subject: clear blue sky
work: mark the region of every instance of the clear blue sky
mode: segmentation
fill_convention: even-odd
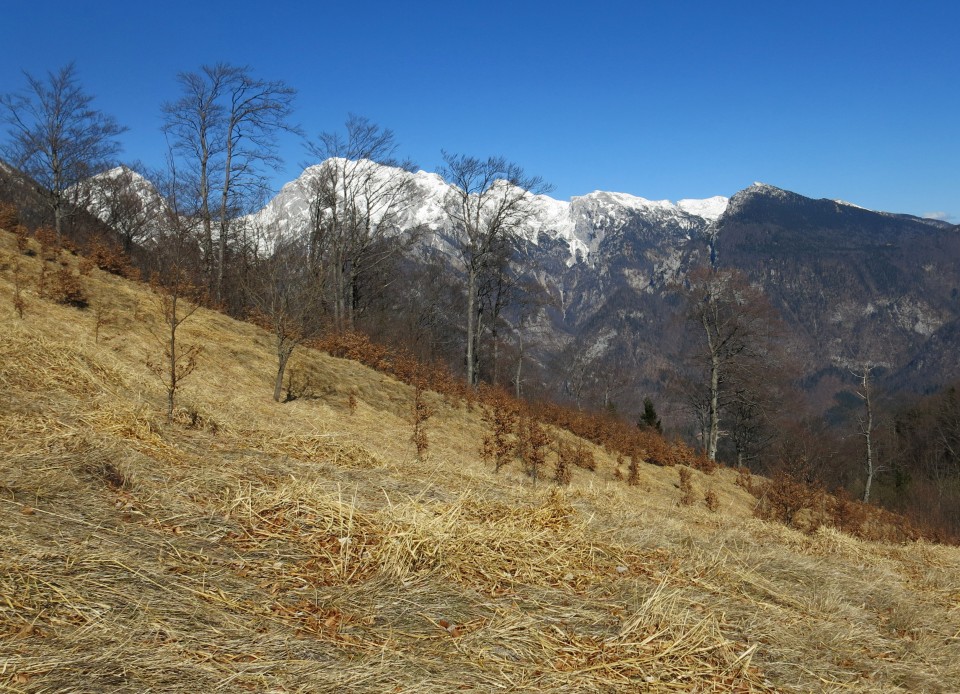
[[[960,5],[956,1],[660,2],[470,2],[251,2],[247,1],[87,2],[48,0],[4,3],[0,93],[23,87],[22,69],[38,75],[73,60],[95,104],[131,129],[124,139],[126,158],[159,165],[164,144],[159,133],[161,103],[177,97],[176,73],[219,61],[250,65],[261,78],[284,80],[299,91],[296,120],[311,135],[340,128],[350,111],[395,130],[403,152],[428,171],[437,169],[441,149],[480,156],[501,154],[548,180],[562,200],[600,188],[656,199],[730,195],[758,180],[814,197],[841,198],[869,208],[917,214],[940,213],[960,223]],[[298,143],[288,141],[277,186],[298,176],[305,155]]]

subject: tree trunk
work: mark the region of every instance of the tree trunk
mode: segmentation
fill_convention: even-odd
[[[58,197],[54,203],[53,207],[54,211],[54,221],[57,241],[58,243],[62,242],[63,234],[63,216],[62,203]]]
[[[226,157],[224,171],[224,179],[220,204],[220,227],[218,243],[216,278],[215,293],[216,303],[220,305],[222,298],[222,293],[227,244],[227,234],[229,226],[228,215],[229,197],[232,181],[231,173],[233,146],[232,129],[227,135]]]
[[[177,298],[175,294],[171,299],[170,315],[167,318],[169,322],[170,331],[169,342],[169,381],[167,391],[167,421],[171,422],[173,418],[174,402],[177,385],[176,351],[177,307]]]
[[[875,472],[872,441],[873,419],[873,415],[869,381],[869,369],[865,369],[862,380],[864,390],[863,395],[867,412],[866,424],[862,432],[865,438],[866,446],[866,459],[867,477],[863,497],[863,503],[869,503],[872,484]]]
[[[283,347],[278,347],[278,367],[273,395],[273,399],[277,402],[280,402],[282,393],[283,380],[286,367],[293,350],[285,346]]]
[[[710,390],[709,416],[707,450],[707,455],[709,460],[715,460],[719,441],[719,395],[720,365],[719,360],[715,355],[711,359],[710,379],[711,377]]]
[[[476,272],[473,268],[468,268],[467,295],[467,316],[466,327],[467,331],[466,340],[466,380],[469,387],[475,387],[474,351],[475,353],[474,336],[476,327],[475,322],[476,284],[477,281]]]
[[[521,398],[522,391],[521,384],[521,376],[523,357],[523,347],[522,336],[520,336],[518,331],[518,341],[519,353],[517,358],[517,362],[514,380],[515,388],[515,395],[518,402]]]

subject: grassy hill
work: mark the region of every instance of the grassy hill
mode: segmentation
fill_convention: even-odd
[[[203,347],[198,368],[182,385],[175,421],[166,422],[163,386],[146,364],[162,352],[152,333],[161,317],[148,288],[95,270],[81,279],[89,306],[82,310],[37,296],[40,259],[19,254],[12,235],[0,231],[0,599],[0,688],[11,691],[317,692],[572,691],[797,691],[951,692],[960,689],[960,549],[923,543],[872,544],[827,528],[808,534],[752,517],[756,499],[738,486],[731,470],[691,471],[697,503],[681,506],[678,469],[643,465],[635,488],[615,479],[616,460],[595,446],[596,472],[576,468],[567,488],[542,480],[536,486],[514,465],[495,473],[479,453],[486,428],[478,409],[430,393],[429,450],[420,460],[411,441],[412,389],[386,375],[309,349],[296,353],[292,367],[307,396],[280,405],[271,399],[275,364],[269,335],[253,326],[201,309],[182,326],[182,340]],[[14,274],[19,265],[24,317],[14,310]],[[720,502],[715,512],[701,500],[710,489]],[[72,270],[80,259],[62,256]]]

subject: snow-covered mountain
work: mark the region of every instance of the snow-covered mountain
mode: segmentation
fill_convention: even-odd
[[[77,190],[78,198],[82,201],[87,211],[121,235],[128,250],[133,242],[142,243],[157,233],[162,214],[167,208],[167,203],[153,184],[139,173],[125,166],[120,166],[89,178]]]
[[[689,268],[708,263],[739,270],[766,293],[790,328],[791,344],[804,368],[811,390],[822,388],[825,404],[846,372],[836,370],[841,358],[860,358],[886,364],[897,386],[922,391],[960,376],[952,345],[960,331],[960,308],[955,269],[960,261],[960,228],[942,221],[869,210],[844,201],[809,198],[768,184],[756,183],[730,197],[654,201],[623,193],[598,191],[563,201],[544,195],[531,196],[532,213],[521,230],[525,274],[538,286],[537,314],[525,317],[525,357],[553,374],[546,381],[556,382],[556,368],[582,368],[601,374],[631,372],[629,393],[620,396],[627,406],[630,398],[657,393],[684,347],[677,340],[680,311],[674,289]],[[408,205],[391,209],[392,222],[399,231],[417,228],[433,232],[422,235],[422,243],[451,256],[445,201],[452,188],[438,175],[353,162],[375,181],[397,176],[413,191]],[[311,190],[324,167],[311,166],[247,221],[257,226],[254,235],[269,244],[279,236],[307,233],[310,224]],[[408,291],[418,291],[418,270],[412,267]],[[156,192],[143,181],[143,200],[155,200]]]
[[[573,265],[578,259],[589,262],[607,233],[638,217],[661,222],[672,220],[681,228],[698,228],[719,218],[727,206],[728,198],[717,196],[703,200],[685,199],[674,203],[668,200],[654,201],[623,193],[596,191],[567,201],[558,200],[546,195],[531,196],[532,213],[520,232],[522,238],[535,246],[539,243],[541,234],[550,240],[562,242],[568,249],[568,266]],[[437,174],[424,171],[409,172],[368,162],[353,162],[349,165],[367,167],[369,175],[382,178],[405,177],[413,190],[413,204],[405,208],[397,225],[402,228],[420,227],[439,232],[448,226],[448,218],[443,205],[452,187]],[[262,210],[251,217],[252,222],[262,228],[267,238],[294,233],[309,226],[311,192],[324,170],[324,163],[308,167],[297,179],[287,184]],[[336,166],[344,166],[341,160],[330,160]]]

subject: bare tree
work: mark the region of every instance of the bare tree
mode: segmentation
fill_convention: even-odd
[[[745,405],[749,396],[736,390],[762,378],[744,378],[749,371],[758,373],[769,367],[773,359],[769,351],[777,337],[778,321],[774,311],[760,290],[750,285],[745,276],[734,270],[717,270],[710,268],[699,268],[690,273],[681,290],[686,303],[688,319],[700,336],[700,349],[694,353],[695,364],[705,372],[706,388],[694,394],[692,400],[703,430],[705,451],[710,460],[715,460],[721,436],[721,413],[730,404],[738,401]]]
[[[862,501],[867,504],[870,500],[872,486],[875,476],[884,469],[879,466],[876,455],[875,438],[877,426],[875,422],[875,407],[871,375],[874,367],[870,364],[865,364],[862,372],[853,374],[860,382],[860,389],[855,393],[863,401],[865,411],[857,416],[858,432],[864,438],[865,450],[865,457],[864,461],[866,477]]]
[[[295,348],[304,342],[317,336],[323,330],[326,311],[323,300],[323,286],[309,266],[305,245],[293,240],[281,240],[270,257],[260,262],[253,275],[253,285],[249,291],[255,310],[255,319],[273,334],[278,362],[273,394],[274,401],[280,402],[285,370]]]
[[[121,166],[99,175],[91,179],[91,186],[89,208],[105,223],[121,237],[124,251],[129,254],[134,245],[144,241],[152,231],[156,231],[163,210],[164,202],[152,185],[141,175],[126,166]]]
[[[187,161],[193,178],[198,212],[203,228],[203,240],[209,283],[216,302],[223,300],[225,266],[234,221],[262,200],[262,195],[267,186],[265,170],[280,165],[276,139],[281,131],[299,132],[290,121],[296,91],[281,81],[269,81],[253,77],[251,68],[219,63],[202,67],[199,73],[181,73],[178,77],[182,92],[181,99],[164,105],[165,131],[172,140],[173,151]],[[218,228],[214,245],[214,227]]]
[[[117,124],[115,120],[92,107],[93,98],[80,87],[74,63],[70,63],[56,72],[48,72],[45,80],[24,72],[28,86],[22,93],[0,95],[0,117],[9,126],[8,139],[2,149],[5,159],[38,182],[52,214],[58,239],[62,237],[64,220],[75,211],[84,188],[81,184],[90,177],[112,167],[121,147],[117,139],[126,129]]]
[[[522,228],[533,216],[533,196],[548,192],[550,188],[541,178],[526,175],[521,167],[500,157],[491,157],[486,160],[443,152],[444,164],[439,173],[451,187],[445,202],[445,209],[452,226],[452,242],[465,279],[467,299],[465,320],[466,338],[466,381],[473,387],[477,381],[475,355],[478,317],[481,306],[479,294],[483,273],[502,250],[504,245],[519,235]]]
[[[358,296],[362,277],[378,271],[399,252],[410,247],[418,237],[420,229],[401,229],[402,215],[413,202],[412,162],[396,158],[398,146],[393,132],[371,122],[366,118],[351,114],[345,124],[345,134],[324,132],[317,141],[308,143],[307,148],[312,157],[321,160],[318,173],[305,181],[307,195],[311,202],[310,246],[312,258],[323,258],[329,269],[334,323],[338,329],[352,329],[358,310]]]
[[[203,295],[197,284],[193,261],[197,254],[194,247],[195,235],[192,226],[196,218],[179,209],[178,187],[175,170],[171,166],[171,173],[165,182],[168,186],[165,206],[160,210],[155,221],[157,233],[152,240],[152,259],[155,268],[150,282],[156,297],[156,303],[161,319],[161,328],[150,330],[163,351],[159,359],[148,359],[147,364],[165,386],[167,393],[167,420],[172,420],[176,395],[185,379],[195,370],[201,349],[198,344],[184,344],[180,339],[179,329],[199,308]]]

